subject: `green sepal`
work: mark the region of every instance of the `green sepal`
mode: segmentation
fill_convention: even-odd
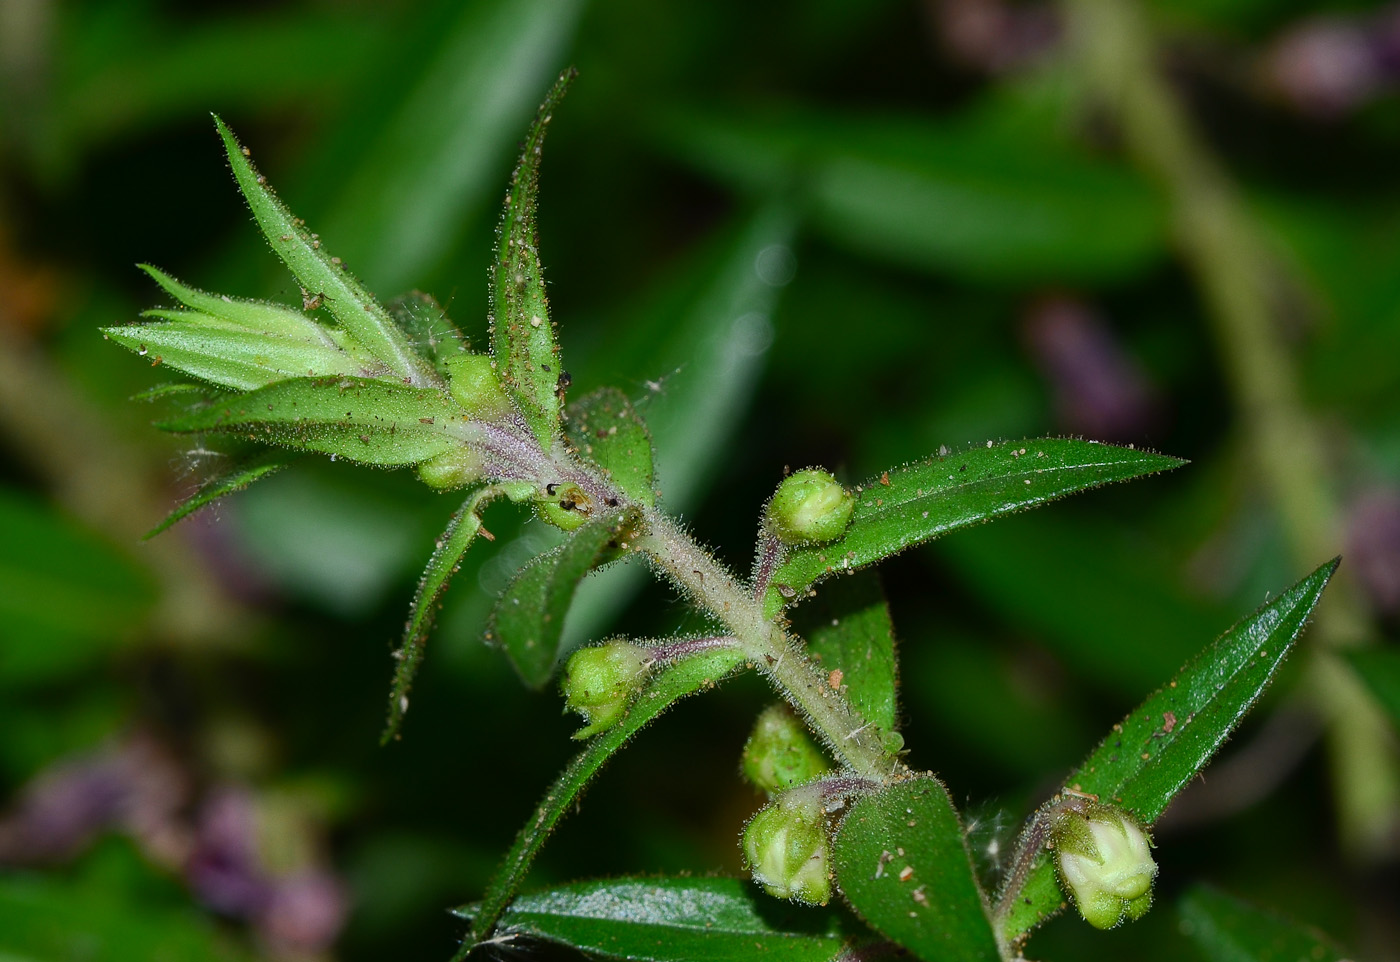
[[[571,68],[559,77],[540,108],[528,134],[508,192],[498,232],[496,258],[492,268],[490,324],[492,353],[501,383],[515,403],[536,438],[546,450],[551,449],[560,433],[560,363],[539,256],[535,215],[542,144],[554,112],[576,74]]]
[[[305,378],[283,381],[249,393],[217,400],[206,407],[161,423],[161,429],[177,432],[220,431],[271,444],[329,454],[362,463],[386,466],[412,465],[441,454],[461,443],[446,430],[462,413],[443,392],[409,387],[379,380],[348,378]]]
[[[295,453],[273,448],[245,461],[229,471],[205,482],[194,494],[182,502],[159,524],[144,535],[143,540],[151,539],[202,508],[228,495],[247,488],[251,484],[283,469],[299,456]]]
[[[654,474],[654,451],[650,434],[644,422],[625,395],[617,389],[605,387],[590,393],[569,405],[566,426],[569,440],[579,455],[602,469],[604,474],[629,498],[648,507],[655,505]]]
[[[259,333],[274,334],[313,341],[327,338],[326,331],[314,318],[286,306],[270,302],[234,298],[202,291],[189,286],[150,264],[137,264],[138,268],[148,274],[163,290],[192,311],[222,320],[231,326]],[[146,312],[156,316],[161,316],[157,311]]]

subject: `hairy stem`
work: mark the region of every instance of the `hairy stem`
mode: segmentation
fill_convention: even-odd
[[[1168,193],[1177,248],[1196,280],[1209,311],[1241,423],[1261,477],[1275,505],[1296,556],[1305,565],[1335,553],[1337,513],[1319,430],[1303,405],[1290,358],[1278,334],[1269,280],[1278,274],[1246,206],[1157,69],[1150,31],[1137,4],[1123,0],[1066,0],[1070,28],[1094,93],[1114,113],[1130,157]],[[1400,810],[1400,775],[1388,726],[1371,698],[1331,649],[1367,641],[1374,633],[1353,590],[1337,583],[1318,611],[1310,683],[1317,711],[1326,720],[1342,834],[1353,852],[1375,851],[1394,830]]]

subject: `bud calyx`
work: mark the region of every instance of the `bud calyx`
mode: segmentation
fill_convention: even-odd
[[[849,525],[854,510],[855,500],[853,494],[842,486],[830,473],[820,469],[807,469],[793,473],[782,481],[766,508],[765,523],[774,536],[783,543],[791,545],[831,541],[841,536]]]
[[[800,791],[787,793],[755,814],[744,829],[742,844],[745,860],[754,879],[771,895],[810,904],[824,905],[831,899],[832,887],[829,871],[829,846],[825,816],[817,793]]]
[[[1122,810],[1096,802],[1088,802],[1057,814],[1052,834],[1061,884],[1070,893],[1082,917],[1100,930],[1113,928],[1125,918],[1138,919],[1151,907],[1153,881],[1157,873],[1157,866],[1150,854],[1151,841],[1145,829]]]
[[[611,727],[624,715],[633,696],[644,680],[653,662],[650,650],[619,640],[613,640],[602,644],[579,649],[570,658],[564,670],[562,689],[566,702],[566,710],[576,711],[584,717],[586,726],[574,734],[575,739],[581,739]]]
[[[809,736],[805,726],[785,704],[772,705],[759,715],[752,732],[744,747],[741,762],[743,774],[756,787],[770,795],[810,781],[829,770],[829,765]]]

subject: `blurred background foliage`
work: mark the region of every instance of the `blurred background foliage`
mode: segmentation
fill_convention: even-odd
[[[558,68],[575,63],[582,75],[555,122],[542,177],[541,242],[574,390],[619,384],[653,424],[666,499],[733,566],[745,568],[759,506],[787,468],[823,463],[853,481],[939,449],[1030,435],[1072,434],[1153,447],[1194,461],[1187,469],[954,536],[884,567],[902,653],[902,691],[911,764],[939,771],[967,808],[973,844],[993,877],[1021,819],[1111,724],[1214,635],[1333,553],[1347,575],[1266,703],[1159,827],[1160,906],[1143,921],[1105,935],[1062,917],[1034,939],[1032,955],[1051,958],[1215,959],[1195,939],[1217,889],[1323,928],[1366,960],[1400,959],[1400,884],[1393,726],[1400,700],[1400,5],[1379,2],[887,0],[674,0],[502,0],[207,3],[0,1],[0,799],[0,955],[7,959],[446,958],[457,932],[443,909],[476,896],[508,840],[572,747],[556,694],[525,691],[479,636],[491,595],[551,534],[500,509],[449,593],[402,743],[376,747],[393,641],[430,544],[455,505],[410,477],[308,459],[147,543],[139,537],[230,455],[150,428],[163,406],[127,399],[172,377],[117,350],[94,332],[163,301],[134,263],[150,261],[202,288],[296,303],[300,293],[265,248],[230,181],[208,113],[228,119],[289,203],[378,295],[433,291],[477,345],[483,343],[486,269],[501,192],[530,114]],[[681,708],[620,757],[540,859],[536,882],[622,872],[739,871],[737,831],[758,800],[737,776],[737,754],[765,690],[750,678]],[[589,582],[568,634],[666,631],[682,616],[677,597],[624,567]]]

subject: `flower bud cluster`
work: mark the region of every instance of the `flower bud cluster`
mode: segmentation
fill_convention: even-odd
[[[1137,919],[1147,912],[1152,903],[1152,885],[1158,868],[1150,853],[1152,843],[1145,829],[1122,810],[1096,802],[1088,802],[1084,806],[1066,809],[1058,814],[1051,832],[1062,887],[1071,895],[1081,916],[1092,925],[1101,929],[1113,928],[1125,919]]]

